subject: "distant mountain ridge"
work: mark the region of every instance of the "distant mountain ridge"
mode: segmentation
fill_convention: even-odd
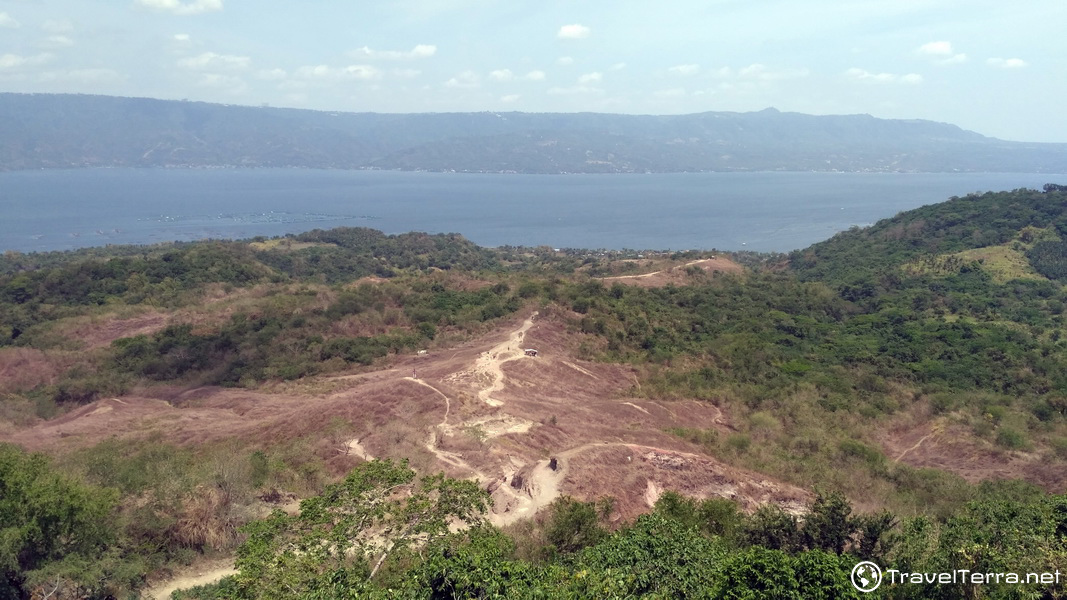
[[[750,113],[713,112],[668,116],[579,113],[431,113],[409,114],[349,113],[86,95],[0,93],[0,170],[95,167],[278,167],[538,173],[682,172],[713,171],[1030,172],[1067,172],[1067,144],[1009,142],[983,136],[948,124],[917,120],[884,120],[865,115],[817,116],[768,110]]]

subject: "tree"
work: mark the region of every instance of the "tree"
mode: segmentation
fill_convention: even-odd
[[[595,592],[606,592],[605,582],[615,582],[616,592],[627,597],[682,598],[706,598],[715,581],[715,567],[724,554],[721,543],[702,536],[696,528],[661,513],[657,504],[657,512],[640,516],[634,524],[605,539],[601,544],[583,550],[577,560],[576,569],[587,574],[580,589],[590,593],[584,597],[606,597]]]
[[[373,579],[389,558],[412,547],[424,547],[447,535],[451,525],[472,526],[482,523],[491,499],[475,482],[451,479],[438,474],[415,480],[415,474],[405,461],[376,460],[357,467],[341,482],[328,486],[321,495],[302,501],[299,515],[290,516],[276,510],[268,519],[252,523],[244,529],[250,538],[238,549],[236,584],[243,598],[304,597],[329,593],[325,591],[339,586],[354,593]]]
[[[547,540],[557,552],[572,553],[598,543],[607,536],[607,531],[599,524],[600,516],[611,512],[611,501],[605,501],[600,506],[594,502],[582,502],[568,496],[563,496],[554,501],[550,507],[550,512],[545,528],[545,535]]]
[[[11,444],[0,444],[0,600],[28,597],[34,589],[46,585],[53,591],[75,589],[79,597],[94,598],[104,594],[104,576],[91,566],[114,540],[117,493],[113,490],[97,488],[79,483],[53,470],[46,457],[39,454],[27,454]]]
[[[508,598],[521,596],[522,592],[542,587],[548,583],[540,570],[526,562],[512,559],[516,546],[509,537],[494,527],[486,524],[452,534],[426,546],[423,557],[411,570],[398,577],[395,587],[402,590],[400,597],[413,599],[420,598],[444,599],[459,598]]]
[[[772,550],[759,546],[752,546],[746,550],[728,555],[720,564],[712,597],[730,600],[754,600],[760,598],[773,598],[783,600],[800,600],[804,591],[800,587],[790,556],[778,550]]]
[[[756,546],[788,552],[798,551],[802,548],[803,542],[797,518],[793,515],[786,512],[777,506],[768,504],[760,507],[745,523],[742,537],[745,543]]]
[[[809,550],[793,557],[793,567],[800,590],[805,600],[856,600],[861,596],[850,582],[850,572],[856,561],[850,555],[840,555],[818,550]]]
[[[806,547],[810,549],[817,549],[842,554],[854,531],[855,525],[850,517],[852,509],[850,504],[844,496],[837,492],[826,494],[818,491],[811,510],[804,520],[801,533]]]

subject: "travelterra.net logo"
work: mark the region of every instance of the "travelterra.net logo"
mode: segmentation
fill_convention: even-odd
[[[854,587],[861,592],[868,593],[872,592],[878,588],[882,581],[883,576],[881,568],[875,563],[868,561],[864,561],[855,565],[851,573],[851,581]]]

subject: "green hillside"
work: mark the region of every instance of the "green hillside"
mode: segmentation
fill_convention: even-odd
[[[790,265],[802,280],[819,280],[836,284],[868,280],[877,275],[888,275],[894,268],[922,256],[939,255],[1004,244],[1019,238],[1027,228],[1049,229],[1062,236],[1067,230],[1067,193],[1062,186],[1051,184],[1043,191],[1022,189],[1009,192],[990,192],[957,198],[902,213],[890,219],[885,219],[868,228],[849,230],[792,255]],[[1050,271],[1055,259],[1037,259],[1041,270]]]
[[[725,419],[721,427],[680,426],[664,433],[733,468],[810,490],[814,500],[801,512],[770,504],[751,513],[727,498],[692,499],[667,491],[647,516],[618,521],[610,498],[561,498],[530,521],[501,530],[484,523],[487,493],[471,482],[412,470],[403,461],[370,461],[340,477],[327,467],[335,450],[316,437],[277,447],[219,443],[177,446],[149,436],[111,440],[45,457],[0,443],[0,600],[43,596],[55,587],[71,598],[135,597],[147,576],[212,553],[236,553],[238,574],[183,598],[859,598],[848,579],[859,559],[914,572],[1053,572],[1067,563],[1067,193],[1060,186],[958,197],[845,233],[789,256],[723,255],[750,266],[741,273],[714,273],[694,266],[701,253],[656,256],[657,266],[675,278],[658,287],[595,277],[635,269],[632,255],[530,248],[481,249],[457,235],[386,235],[368,229],[335,229],[273,239],[110,248],[0,257],[0,359],[27,367],[0,380],[0,438],[122,394],[180,398],[205,386],[328,395],[331,373],[370,374],[421,348],[456,349],[518,314],[534,311],[557,326],[570,360],[599,361],[633,374],[622,400],[713,404]],[[1067,582],[1056,583],[885,584],[867,598],[1064,598]],[[300,515],[255,514],[256,501],[281,489],[295,490],[304,499]],[[82,332],[108,331],[139,319],[156,325],[95,342]]]

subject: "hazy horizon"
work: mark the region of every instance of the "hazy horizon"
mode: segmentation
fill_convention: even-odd
[[[1040,0],[1015,7],[986,0],[964,3],[957,0],[867,1],[844,5],[818,0],[803,3],[718,1],[675,3],[668,12],[645,5],[549,2],[527,7],[491,0],[404,0],[383,5],[342,7],[269,1],[252,4],[221,0],[44,1],[0,2],[0,91],[32,93],[80,93],[334,111],[393,113],[458,112],[599,113],[668,115],[723,111],[752,112],[767,108],[816,115],[869,114],[878,118],[935,121],[1010,141],[1067,142],[1067,121],[1059,117],[1059,99],[1066,90],[1067,43],[1057,31],[1067,14],[1067,3]]]

